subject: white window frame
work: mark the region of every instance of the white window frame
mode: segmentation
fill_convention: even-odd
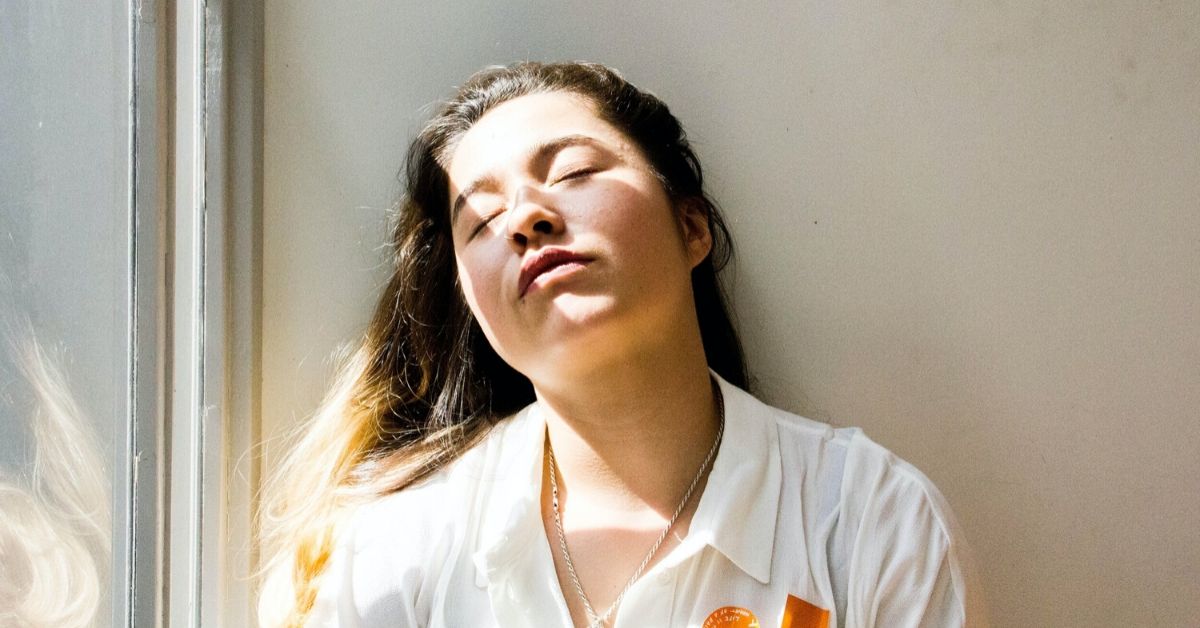
[[[131,38],[131,192],[132,338],[126,486],[126,509],[113,520],[126,533],[127,556],[114,561],[114,583],[126,582],[128,597],[114,601],[112,626],[237,627],[254,625],[256,549],[253,529],[259,474],[260,417],[262,68],[263,12],[261,3],[232,0],[182,0],[172,3],[130,0]]]

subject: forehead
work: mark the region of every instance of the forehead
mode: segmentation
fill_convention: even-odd
[[[552,92],[522,96],[505,102],[488,111],[462,136],[452,151],[448,171],[452,189],[467,185],[471,180],[507,167],[520,164],[533,148],[567,135],[582,135],[595,138],[621,152],[630,151],[629,140],[614,127],[597,116],[593,104],[583,96],[565,92]]]

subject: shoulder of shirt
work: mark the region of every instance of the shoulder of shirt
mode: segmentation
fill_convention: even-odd
[[[929,478],[917,468],[870,438],[858,427],[835,427],[767,404],[754,398],[764,416],[768,416],[778,429],[780,448],[797,448],[808,451],[819,450],[826,456],[841,461],[841,480],[842,510],[854,510],[856,505],[868,496],[889,498],[914,510],[918,510],[928,507],[936,521],[941,535],[949,539],[957,527],[945,498]]]
[[[430,475],[398,491],[369,500],[356,506],[339,529],[337,544],[322,579],[313,617],[326,617],[343,611],[347,592],[353,591],[353,603],[357,609],[384,609],[413,602],[427,582],[436,580],[438,570],[462,539],[473,494],[480,484],[477,480],[485,456],[513,430],[514,417],[508,417],[498,422],[482,440]]]
[[[428,543],[397,543],[397,539],[428,538],[427,534],[440,529],[445,531],[462,522],[461,514],[454,507],[467,504],[462,498],[466,492],[477,489],[477,472],[481,469],[487,448],[502,440],[516,428],[515,424],[521,415],[517,414],[500,420],[482,440],[430,475],[398,491],[372,499],[356,507],[349,519],[345,541],[352,544],[354,554],[368,553],[385,548],[390,554],[402,547],[429,547]]]
[[[756,401],[758,414],[776,425],[781,453],[802,469],[792,471],[810,475],[806,484],[829,502],[819,498],[821,518],[832,526],[829,530],[831,565],[843,560],[844,576],[884,573],[894,568],[907,572],[925,564],[927,578],[947,577],[953,590],[952,601],[960,607],[946,612],[966,617],[964,625],[987,626],[987,613],[970,548],[953,512],[940,490],[922,471],[873,440],[857,427],[835,428]]]
[[[918,468],[871,439],[859,429],[853,428],[846,472],[847,487],[852,487],[876,499],[893,499],[899,508],[906,509],[916,517],[927,510],[937,526],[936,532],[947,542],[960,536],[957,531],[958,527],[951,510],[943,495],[933,482]]]

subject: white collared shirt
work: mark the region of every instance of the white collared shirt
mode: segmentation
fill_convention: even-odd
[[[821,626],[822,610],[828,626],[979,626],[985,623],[960,533],[941,494],[921,473],[853,428],[835,429],[768,406],[726,382],[720,381],[725,403],[726,431],[686,537],[632,586],[616,613],[613,628],[753,625],[744,619],[751,613],[763,628]],[[500,423],[481,443],[423,482],[360,508],[342,537],[322,581],[309,626],[348,628],[566,627],[571,625],[540,513],[545,422],[536,403]],[[721,613],[742,617],[744,623],[721,623]]]

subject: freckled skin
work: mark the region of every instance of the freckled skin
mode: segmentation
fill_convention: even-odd
[[[449,168],[451,202],[474,182],[488,181],[465,198],[453,227],[458,274],[467,301],[492,345],[508,363],[537,382],[540,376],[561,375],[564,368],[579,373],[617,366],[639,350],[640,345],[693,314],[689,271],[706,256],[711,244],[705,221],[692,210],[675,208],[636,145],[613,126],[598,118],[586,98],[558,92],[524,96],[502,104],[487,113],[463,136],[454,150]],[[586,265],[537,281],[522,298],[518,288],[522,261],[547,247],[563,248],[591,259]],[[536,155],[535,148],[565,137],[583,139],[546,154]]]

